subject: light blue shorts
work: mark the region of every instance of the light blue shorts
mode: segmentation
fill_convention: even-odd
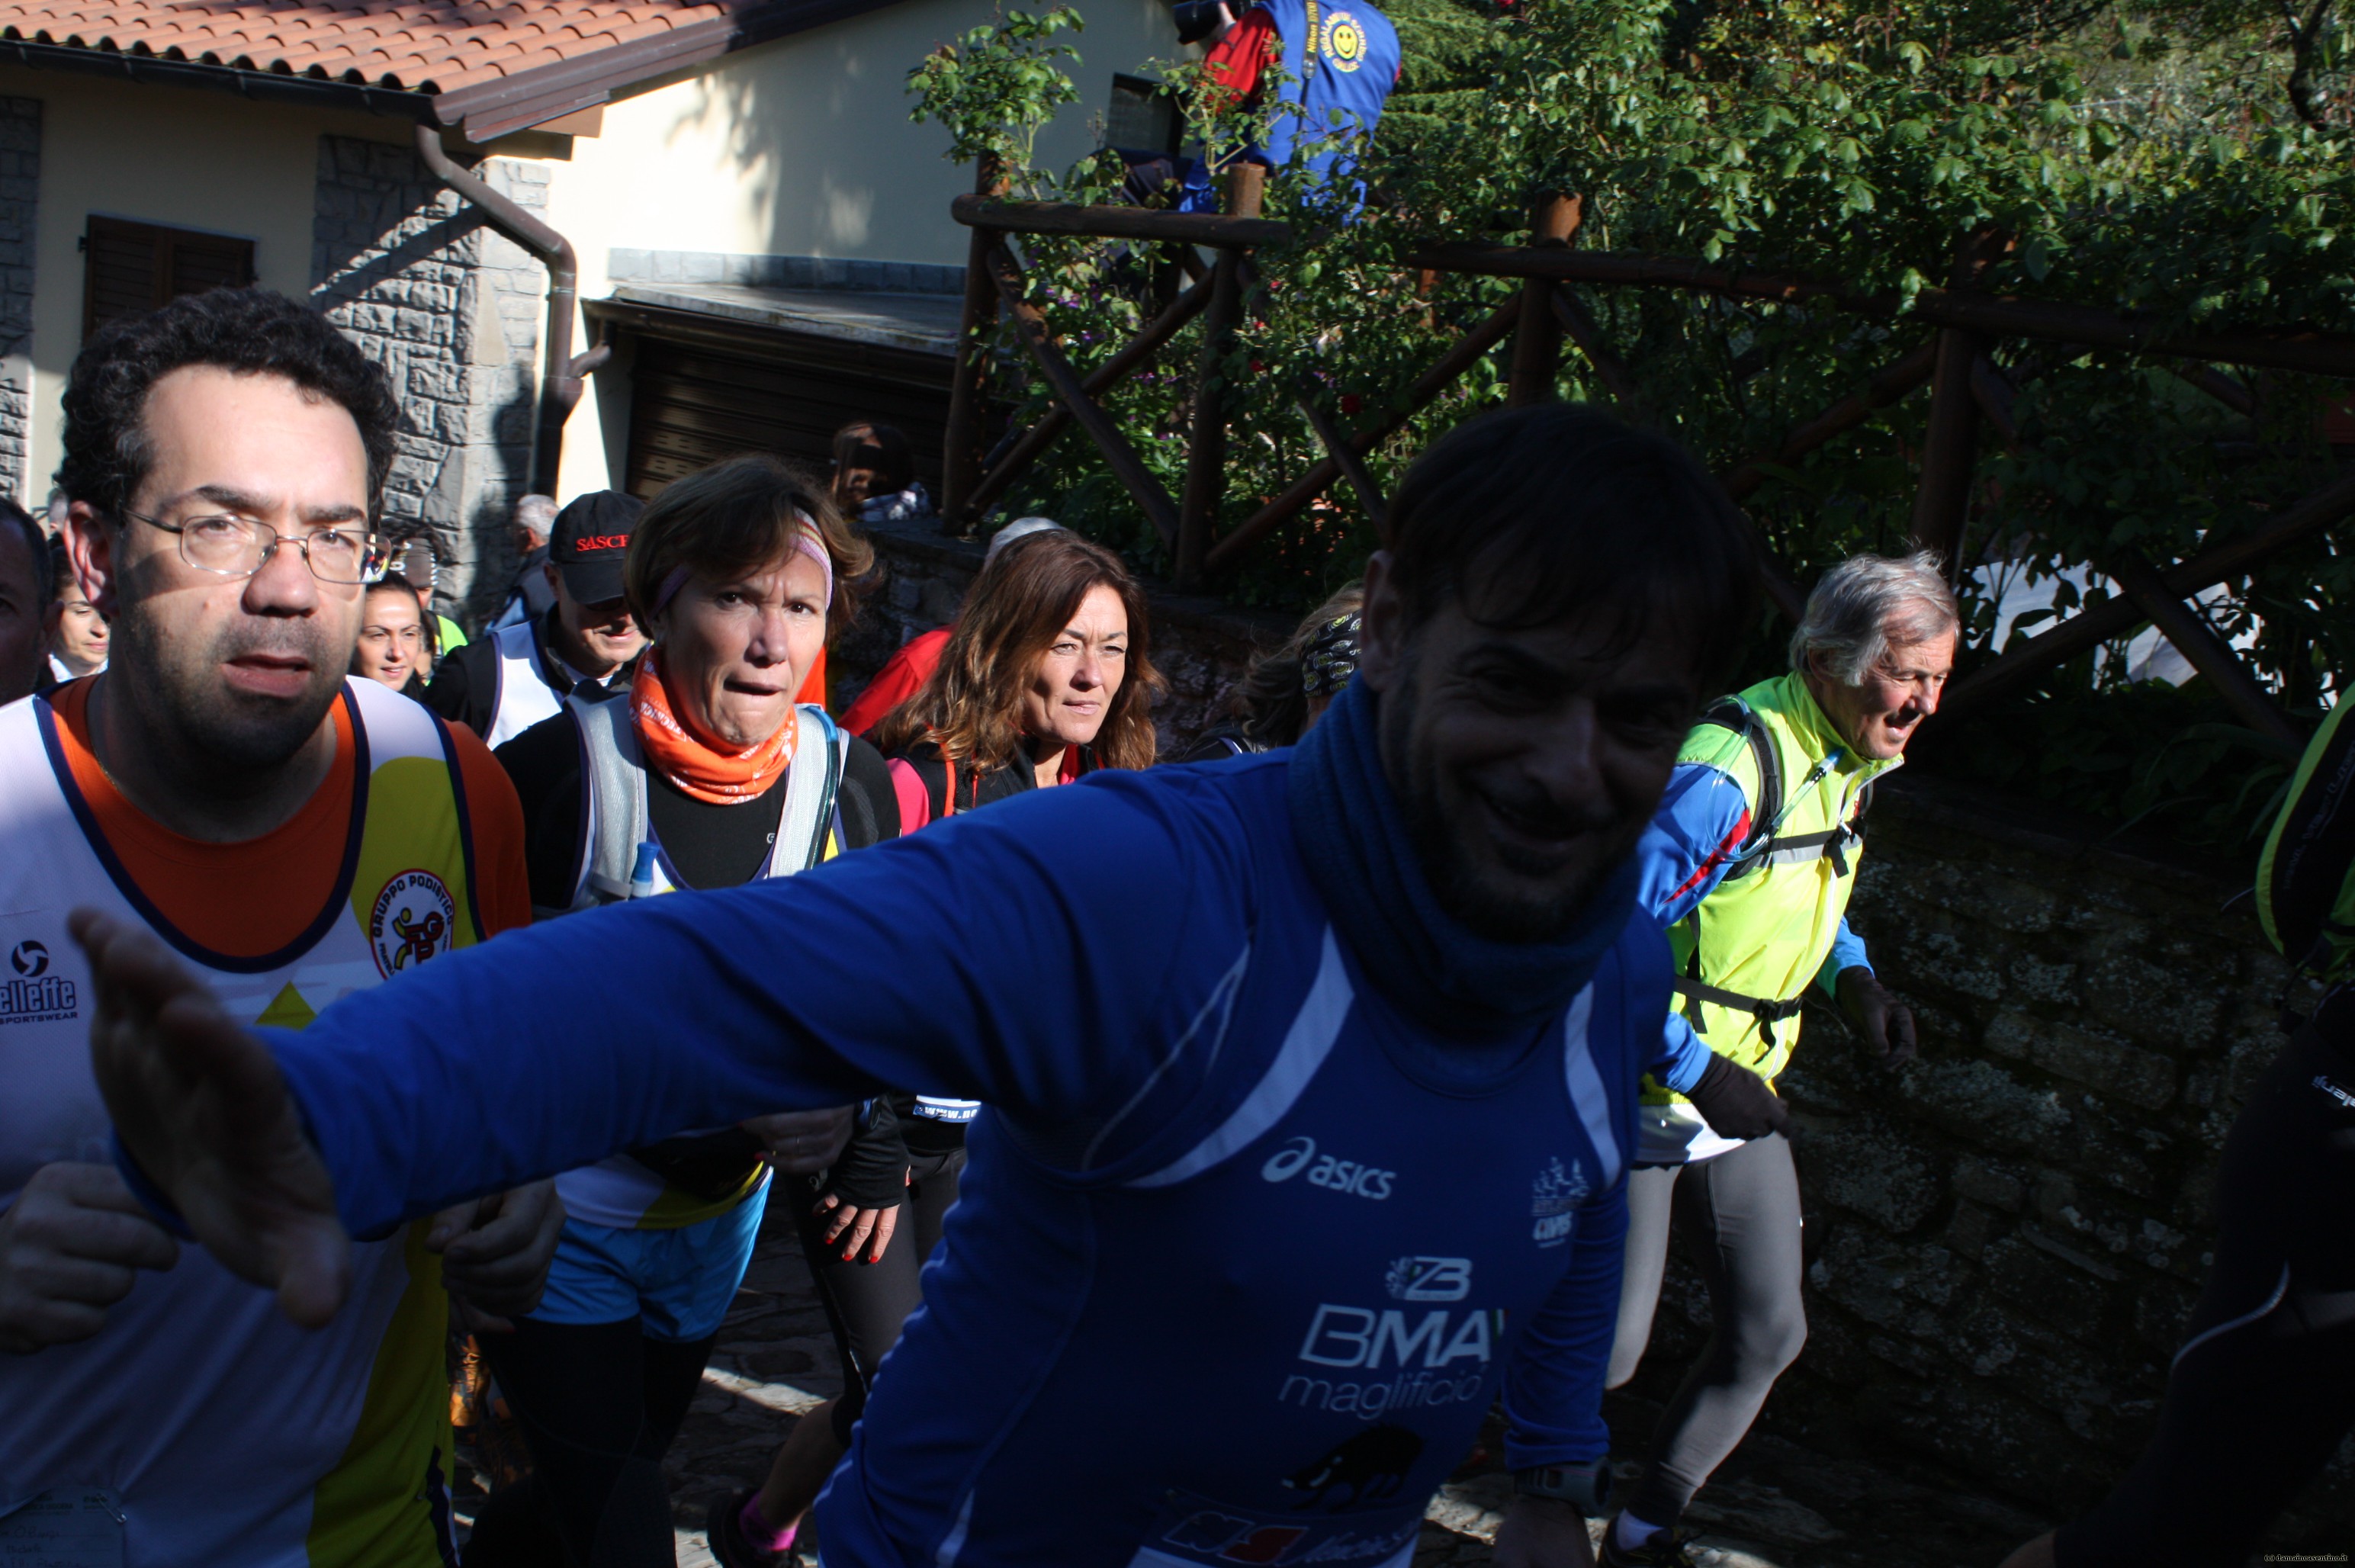
[[[616,1229],[569,1220],[564,1223],[541,1303],[529,1316],[535,1320],[565,1324],[607,1324],[639,1317],[646,1338],[687,1344],[716,1334],[747,1271],[763,1213],[769,1183],[764,1185],[726,1213],[687,1226],[665,1229]]]

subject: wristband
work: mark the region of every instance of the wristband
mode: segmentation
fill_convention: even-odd
[[[1585,1464],[1546,1466],[1518,1469],[1512,1474],[1513,1495],[1567,1503],[1590,1519],[1604,1513],[1613,1478],[1606,1459]]]

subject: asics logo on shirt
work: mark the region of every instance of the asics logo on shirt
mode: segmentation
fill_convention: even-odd
[[[1267,1159],[1261,1171],[1264,1181],[1281,1183],[1307,1169],[1307,1184],[1379,1201],[1391,1197],[1397,1173],[1327,1155],[1319,1156],[1314,1138],[1305,1136],[1295,1136]]]

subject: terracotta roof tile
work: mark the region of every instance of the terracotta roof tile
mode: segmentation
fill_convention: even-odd
[[[411,91],[441,91],[564,66],[679,28],[742,14],[742,0],[282,0],[232,5],[219,0],[0,0],[0,36],[95,51],[116,51]]]

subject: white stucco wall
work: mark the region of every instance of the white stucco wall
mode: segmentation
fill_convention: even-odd
[[[963,264],[967,236],[946,214],[950,198],[971,188],[972,171],[948,163],[943,129],[910,122],[905,74],[931,50],[992,18],[993,0],[904,0],[875,13],[789,37],[645,85],[606,106],[601,135],[571,138],[569,157],[550,160],[549,220],[575,244],[584,300],[610,294],[609,254],[617,248]],[[311,287],[319,136],[328,133],[406,144],[410,125],[389,118],[250,102],[227,93],[154,86],[62,72],[0,66],[0,92],[40,100],[43,112],[32,339],[33,409],[27,501],[37,506],[58,461],[58,399],[80,339],[84,266],[80,243],[91,213],[252,239],[259,283],[299,297]],[[1073,74],[1082,97],[1040,136],[1040,160],[1060,167],[1091,149],[1114,73],[1179,53],[1166,0],[1076,0],[1087,21]],[[565,497],[610,482],[594,397],[575,411],[563,460]],[[502,156],[545,155],[551,139],[527,136],[497,146]]]
[[[812,256],[963,265],[967,234],[948,218],[948,201],[972,188],[973,172],[945,159],[948,135],[938,124],[911,123],[905,76],[929,51],[992,19],[992,0],[902,0],[900,5],[738,53],[695,74],[659,82],[606,106],[601,135],[579,138],[552,181],[549,220],[575,243],[584,300],[610,293],[609,252],[620,249]],[[1063,167],[1096,145],[1091,123],[1105,111],[1113,75],[1180,54],[1167,0],[1075,0],[1087,26],[1075,40],[1082,63],[1070,69],[1082,97],[1040,135],[1040,162]],[[585,400],[570,424],[563,466],[565,497],[608,484],[607,460],[592,398]]]
[[[408,123],[359,113],[338,114],[251,102],[222,92],[164,88],[69,73],[0,67],[0,93],[39,100],[43,105],[32,344],[33,393],[28,501],[37,507],[58,462],[58,404],[67,371],[80,346],[84,267],[80,243],[91,213],[254,240],[258,282],[299,298],[310,289],[318,135],[324,131],[400,143],[410,139]]]

